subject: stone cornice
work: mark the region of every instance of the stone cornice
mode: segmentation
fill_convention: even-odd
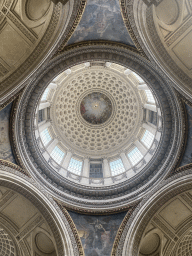
[[[47,67],[37,73],[37,80],[32,81],[24,91],[15,109],[15,120],[13,120],[14,127],[12,127],[13,135],[14,149],[20,164],[23,168],[26,163],[31,174],[36,179],[42,182],[42,186],[46,186],[52,192],[54,197],[71,206],[71,207],[82,208],[82,210],[92,209],[96,212],[113,211],[121,206],[125,209],[128,204],[133,203],[134,200],[138,201],[145,193],[150,191],[151,187],[150,181],[152,177],[152,167],[154,171],[155,179],[154,184],[167,173],[176,167],[182,155],[186,130],[185,127],[186,123],[183,106],[171,86],[166,80],[166,76],[156,71],[150,63],[136,53],[120,47],[111,44],[104,45],[100,42],[98,45],[89,43],[89,46],[83,46],[72,49],[72,48],[54,58]],[[51,167],[47,166],[43,158],[39,164],[40,153],[38,149],[33,150],[29,153],[28,151],[32,149],[34,132],[33,126],[30,120],[34,115],[34,111],[38,103],[41,96],[42,92],[51,80],[60,72],[74,65],[93,60],[106,61],[118,63],[139,73],[149,85],[158,99],[162,114],[164,134],[162,144],[165,138],[166,143],[158,146],[158,153],[150,163],[150,167],[145,170],[145,175],[139,174],[132,184],[129,180],[113,186],[113,190],[109,187],[101,188],[103,187],[94,188],[90,186],[74,185],[73,182],[59,176]],[[24,127],[28,127],[25,134],[27,134],[27,140],[25,142],[23,133],[25,129]],[[24,125],[24,119],[28,116],[27,123]],[[30,106],[27,106],[30,98]],[[30,148],[26,143],[30,142]],[[33,98],[30,97],[33,93]]]

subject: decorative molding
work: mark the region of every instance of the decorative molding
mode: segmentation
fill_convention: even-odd
[[[12,102],[15,100],[16,100],[17,96],[18,98],[21,93],[22,95],[23,89],[20,90],[22,91],[17,92],[15,95],[8,99],[9,100],[5,102],[1,105],[0,106],[0,112],[2,110]]]
[[[10,19],[25,36],[34,44],[35,44],[36,40],[35,36],[31,33],[29,31],[13,14],[9,11],[6,16]]]
[[[72,36],[80,21],[82,17],[86,6],[87,0],[80,0],[80,6],[78,12],[76,16],[76,19],[74,19],[73,24],[71,27],[70,31],[68,31],[68,33],[67,37],[63,41],[56,52],[55,53],[52,57],[52,59],[59,55],[64,51],[65,51],[65,46],[66,44]],[[62,1],[64,0],[59,0]]]
[[[143,0],[144,3],[149,7],[152,5],[158,6],[163,0]]]
[[[27,170],[24,169],[13,163],[6,160],[0,159],[0,165],[3,165],[11,168],[22,173],[23,174],[29,177],[31,177],[29,173],[28,174]]]
[[[76,50],[81,47],[88,47],[99,46],[108,47],[106,46],[112,47],[116,47],[133,52],[141,56],[142,56],[141,52],[138,51],[135,47],[121,43],[111,41],[103,40],[92,40],[90,41],[84,41],[80,42],[65,46],[62,50],[56,52],[52,59],[53,59],[67,52],[74,50]]]
[[[22,195],[32,203],[39,211],[47,222],[49,226],[54,238],[58,256],[63,256],[63,254],[66,250],[64,243],[68,244],[70,246],[67,248],[69,255],[80,255],[78,250],[78,246],[75,239],[76,234],[74,234],[65,216],[59,207],[49,194],[48,194],[46,189],[42,188],[42,186],[33,179],[28,177],[22,173],[17,170],[7,166],[8,165],[0,161],[1,176],[0,181],[0,185],[10,189]],[[62,223],[62,226],[56,224],[56,218],[58,222],[58,218],[60,218],[60,223]],[[28,232],[28,227],[24,232],[24,233]],[[46,198],[46,202],[45,202],[43,198]],[[23,243],[22,239],[19,243]],[[41,221],[37,217],[36,221],[37,220]]]
[[[54,199],[57,204],[65,216],[71,228],[71,229],[73,232],[78,248],[79,254],[80,256],[84,256],[85,255],[84,252],[80,237],[79,238],[78,232],[74,223],[71,217],[63,205],[63,203],[58,201]]]
[[[128,25],[133,32],[138,42],[139,46],[147,57],[150,62],[153,63],[153,66],[160,71],[165,75],[165,69],[167,76],[167,82],[172,81],[172,86],[176,88],[176,90],[180,92],[189,101],[191,101],[190,93],[187,86],[191,84],[192,79],[178,66],[168,54],[157,33],[155,25],[153,19],[153,9],[154,11],[153,5],[147,7],[143,4],[143,0],[120,0],[121,2],[123,16],[130,21]],[[182,30],[185,31],[190,22],[186,22],[183,26]],[[173,37],[175,36],[177,37],[181,32],[178,30]],[[167,41],[171,40],[170,43],[172,43],[172,36]],[[147,1],[152,3],[153,0],[145,0]],[[141,30],[144,33],[140,33]],[[155,2],[160,2],[159,0]],[[152,47],[151,43],[154,45]],[[166,65],[162,64],[165,63]]]
[[[120,2],[121,12],[125,25],[127,28],[129,34],[135,45],[141,56],[142,56],[148,60],[149,60],[147,56],[143,50],[132,28],[131,23],[129,17],[130,17],[128,12],[130,12],[130,9],[133,8],[130,4],[129,7],[129,9],[126,8],[126,4],[125,0],[119,0]]]
[[[109,209],[101,210],[97,211],[99,210],[92,208],[87,209],[87,208],[84,209],[79,207],[73,206],[75,205],[68,204],[57,199],[53,199],[57,202],[59,202],[60,205],[70,211],[73,211],[80,214],[89,215],[99,215],[99,216],[115,214],[127,211],[130,207],[130,204],[129,204],[125,206],[118,206],[114,209]],[[133,206],[135,204],[134,202]]]
[[[161,76],[153,67],[150,63],[136,53],[117,47],[114,44],[102,45],[100,41],[98,45],[94,42],[92,46],[89,41],[89,46],[82,46],[74,49],[72,48],[52,60],[43,71],[39,70],[34,80],[29,83],[15,107],[16,114],[12,118],[12,134],[14,150],[21,166],[28,169],[31,175],[40,182],[42,186],[48,187],[52,192],[53,196],[71,207],[82,208],[83,211],[91,208],[96,212],[113,211],[120,206],[126,207],[129,201],[139,200],[141,194],[148,193],[151,189],[150,181],[155,174],[156,180],[161,179],[178,164],[182,155],[186,129],[185,130],[186,121],[183,114],[184,110],[182,105],[175,92],[172,88],[166,81],[166,76]],[[150,163],[150,169],[147,164],[141,173],[137,173],[137,179],[124,181],[111,187],[96,187],[79,185],[66,178],[62,177],[52,168],[47,163],[41,156],[41,154],[36,144],[32,121],[35,116],[35,109],[44,90],[53,77],[76,64],[84,63],[92,60],[114,62],[120,64],[137,72],[148,84],[158,100],[158,103],[162,113],[163,127],[163,134],[162,139],[157,148],[153,159]],[[25,121],[26,115],[29,118]],[[102,200],[102,204],[98,203]],[[27,105],[30,101],[30,106]],[[24,161],[27,166],[24,166]]]
[[[59,3],[54,6],[52,17],[49,25],[45,34],[35,49],[22,65],[7,78],[1,83],[1,91],[8,90],[6,89],[12,85],[12,87],[3,97],[2,95],[0,103],[2,105],[16,94],[20,90],[28,84],[32,78],[36,76],[35,71],[37,70],[33,68],[33,71],[30,71],[30,74],[28,74],[28,81],[18,81],[18,78],[22,78],[24,74],[29,73],[29,69],[34,65],[34,60],[39,60],[39,52],[44,52],[48,45],[47,43],[53,34],[58,23],[63,18],[59,17],[62,12],[63,4]],[[71,16],[69,17],[68,24],[65,30],[61,29],[60,33],[57,39],[53,44],[52,50],[51,54],[50,51],[46,53],[43,59],[39,61],[39,64],[43,70],[45,64],[49,61],[56,51],[58,51],[59,45],[65,46],[66,43],[70,38],[79,22],[85,7],[86,0],[74,0],[73,10],[71,12]],[[17,86],[13,87],[14,82],[17,81]]]
[[[165,232],[167,236],[168,236],[172,239],[174,239],[175,235],[169,228],[168,229],[164,223],[162,223],[162,221],[156,216],[154,216],[152,220],[152,225],[153,223],[157,226],[163,231]]]
[[[116,254],[119,243],[119,242],[124,231],[127,223],[132,214],[140,202],[137,203],[132,206],[129,206],[128,211],[121,224],[118,230],[114,241],[112,250],[111,255],[111,256],[115,256]]]
[[[192,169],[179,173],[173,176],[166,180],[161,182],[145,197],[143,199],[137,207],[131,216],[126,225],[123,232],[124,236],[122,236],[118,244],[118,248],[116,252],[115,256],[124,256],[123,251],[127,249],[128,254],[131,250],[131,255],[135,256],[138,255],[138,251],[140,242],[146,228],[148,224],[154,217],[156,213],[159,209],[159,205],[163,206],[167,202],[172,199],[176,196],[184,193],[184,192],[192,189],[192,182],[191,184],[192,176]],[[178,240],[177,236],[167,231],[172,239]],[[163,229],[165,228],[155,219],[155,223],[158,222],[158,226]],[[142,216],[142,221],[139,221],[139,216]],[[138,228],[134,230],[132,228],[132,225]],[[128,243],[132,244],[130,248]],[[185,229],[182,229],[185,231],[187,227],[187,224]],[[130,234],[128,239],[127,234]],[[130,230],[131,228],[133,232]]]
[[[42,216],[38,216],[35,220],[30,223],[23,231],[18,234],[16,238],[18,239],[16,240],[20,240],[23,239],[33,228],[34,230],[34,227],[38,226],[42,221],[43,220]]]
[[[15,193],[12,191],[9,192],[4,196],[2,200],[0,200],[0,208],[6,203],[13,197]]]

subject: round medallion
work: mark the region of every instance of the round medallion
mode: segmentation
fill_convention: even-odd
[[[108,97],[102,93],[98,92],[94,92],[90,94],[89,94],[82,99],[80,106],[80,112],[83,118],[88,122],[96,125],[101,124],[107,121],[111,115],[112,111],[112,104]]]

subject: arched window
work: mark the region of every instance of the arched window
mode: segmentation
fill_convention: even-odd
[[[120,174],[126,171],[125,170],[123,163],[121,159],[117,159],[117,160],[110,162],[111,173],[113,177],[114,176]]]
[[[133,165],[137,164],[143,157],[143,156],[137,147],[135,147],[128,155],[129,158],[132,164]]]
[[[81,175],[82,165],[82,161],[77,160],[73,158],[71,158],[68,168],[68,172],[69,171],[75,174],[80,175]]]
[[[150,132],[147,130],[146,130],[141,140],[141,141],[147,148],[151,148],[149,147],[151,146],[154,139],[154,135]]]
[[[56,146],[51,153],[51,157],[59,164],[60,164],[65,154],[58,146]]]
[[[52,138],[48,130],[49,129],[47,129],[43,130],[40,134],[40,135],[42,142],[44,145],[45,146],[50,142]]]

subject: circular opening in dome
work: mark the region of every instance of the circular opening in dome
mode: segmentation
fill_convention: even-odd
[[[15,122],[17,126],[13,128],[19,155],[24,166],[32,172],[57,195],[66,202],[77,207],[81,204],[85,208],[103,209],[103,202],[107,202],[107,210],[125,200],[133,202],[138,195],[149,189],[169,171],[177,162],[181,153],[184,133],[181,128],[184,123],[183,110],[176,96],[165,80],[160,78],[157,70],[153,70],[149,63],[142,60],[146,63],[145,67],[135,56],[131,57],[119,51],[120,59],[127,58],[126,63],[130,63],[130,68],[122,63],[106,63],[104,59],[101,64],[97,59],[97,55],[92,55],[89,66],[80,61],[69,66],[62,59],[47,68],[45,73],[34,81],[28,89],[24,91],[19,103]],[[82,116],[81,103],[96,92],[101,93],[106,102],[112,103],[111,110],[102,123],[94,124],[90,123]],[[98,102],[92,104],[92,110],[99,107]],[[95,49],[99,55],[102,49]],[[174,131],[178,136],[172,136]],[[23,111],[20,106],[25,106]],[[140,75],[141,71],[143,75],[141,79]]]
[[[83,119],[91,124],[97,125],[105,122],[110,118],[112,111],[112,104],[110,100],[105,94],[98,92],[94,92],[89,94],[84,97],[80,104],[80,112]]]
[[[71,179],[81,176],[83,184],[92,184],[97,187],[97,179],[104,179],[108,177],[118,176],[117,182],[121,182],[124,177],[121,173],[126,173],[131,178],[137,173],[141,171],[152,157],[162,134],[156,130],[161,125],[159,121],[160,110],[157,111],[156,101],[154,95],[142,78],[133,71],[129,71],[127,76],[127,71],[122,65],[123,75],[119,70],[119,65],[113,64],[104,70],[102,66],[92,66],[88,68],[80,65],[70,68],[71,72],[63,72],[51,82],[45,90],[39,103],[37,115],[38,132],[35,133],[40,139],[43,150],[43,156],[55,170],[59,169],[61,174],[65,176],[66,171],[72,173]],[[108,180],[106,184],[114,183],[113,179]],[[133,168],[137,170],[137,172],[133,172]]]

